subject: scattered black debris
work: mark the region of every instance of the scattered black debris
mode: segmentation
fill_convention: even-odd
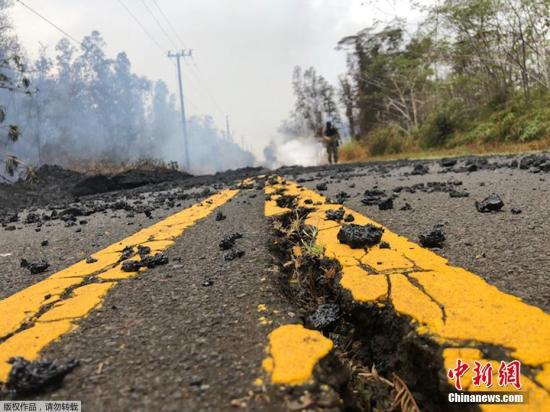
[[[327,220],[340,221],[344,218],[345,211],[343,207],[342,207],[337,210],[328,210],[325,212],[326,218]]]
[[[141,262],[142,267],[153,268],[157,266],[164,265],[168,264],[169,260],[166,254],[164,253],[158,253],[152,256],[151,255],[143,256],[142,254],[140,264]]]
[[[40,392],[47,388],[60,385],[65,376],[78,366],[78,361],[72,360],[65,364],[58,364],[54,362],[43,360],[31,362],[21,357],[15,357],[8,360],[9,364],[13,365],[8,377],[5,388],[9,391],[13,391],[18,395],[28,395]]]
[[[388,242],[382,241],[381,243],[380,241],[379,248],[382,249],[390,249],[390,244]]]
[[[393,203],[393,198],[391,197],[389,197],[383,200],[378,204],[379,210],[388,210],[393,209],[394,204]]]
[[[308,318],[309,323],[316,329],[320,330],[324,330],[333,324],[339,319],[340,315],[340,308],[338,304],[320,304],[316,309]]]
[[[349,214],[345,216],[344,221],[348,223],[353,222],[355,219],[353,215],[351,214]]]
[[[50,265],[49,264],[46,260],[42,259],[35,262],[30,262],[25,259],[21,259],[20,266],[29,270],[31,274],[36,275],[34,274],[39,274],[44,272],[48,269]]]
[[[372,189],[374,190],[366,190],[364,194],[364,198],[362,199],[362,203],[366,205],[377,205],[384,199],[386,195],[384,191],[376,189]]]
[[[49,246],[49,242],[48,240],[44,240],[41,242],[41,246],[44,247]]]
[[[504,205],[504,203],[500,197],[496,194],[492,194],[481,202],[475,202],[476,207],[479,212],[486,213],[495,211],[499,211]]]
[[[4,228],[6,232],[7,231],[15,231],[16,229],[17,228],[13,225],[9,225]]]
[[[436,225],[431,229],[419,235],[419,239],[422,246],[432,248],[441,248],[445,239],[445,235],[440,225]]]
[[[518,208],[512,208],[511,211],[512,214],[517,215],[522,213],[522,210]]]
[[[151,248],[148,246],[138,245],[137,250],[138,248],[138,253],[143,260],[143,257],[150,254],[151,252]]]
[[[325,183],[320,183],[316,185],[316,189],[320,191],[326,191],[327,189],[327,184]]]
[[[441,158],[440,165],[443,167],[452,167],[456,165],[457,163],[457,159],[451,158],[443,158],[442,160]]]
[[[408,211],[412,210],[412,206],[408,203],[404,203],[406,204],[399,209],[402,211]]]
[[[422,164],[416,164],[414,167],[412,173],[411,171],[411,175],[424,175],[428,173],[429,173],[429,166]]]
[[[209,287],[213,285],[214,284],[213,280],[209,279],[208,279],[206,280],[202,283],[203,288],[204,287]]]
[[[339,191],[332,199],[331,197],[331,202],[335,204],[342,204],[351,197],[349,194],[344,191]]]
[[[119,260],[122,261],[126,260],[132,257],[134,253],[134,247],[132,246],[126,246],[123,250],[121,254],[121,256]]]
[[[242,234],[241,234],[237,232],[229,235],[227,235],[219,242],[219,246],[220,250],[227,250],[231,249],[234,245],[236,240],[242,238]]]
[[[89,264],[96,263],[98,260],[94,258],[91,256],[90,256],[86,258],[86,263]]]
[[[139,270],[142,266],[141,262],[136,260],[126,260],[122,263],[121,268],[123,272],[138,272]]]
[[[35,213],[28,213],[25,219],[25,222],[26,224],[39,223],[41,222],[41,219],[39,215]]]
[[[348,245],[352,248],[363,248],[368,246],[372,246],[380,242],[384,231],[384,229],[370,224],[366,225],[348,224],[350,225],[343,225],[338,233],[337,237],[340,242]]]
[[[226,219],[226,215],[225,215],[220,211],[218,211],[215,218],[216,221],[222,221]]]
[[[227,261],[232,261],[245,255],[245,252],[240,250],[232,250],[224,254],[224,260]]]

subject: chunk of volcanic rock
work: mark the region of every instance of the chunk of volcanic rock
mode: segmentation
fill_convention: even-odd
[[[424,175],[428,173],[429,173],[429,167],[426,165],[420,164],[416,164],[414,167],[412,172],[410,173],[413,175]]]
[[[495,211],[499,211],[504,205],[502,199],[496,194],[492,194],[481,202],[476,201],[475,206],[479,212],[486,213]]]
[[[364,225],[351,224],[347,225],[343,225],[338,233],[337,237],[340,242],[348,245],[353,249],[366,247],[375,245],[380,242],[384,231],[384,229],[370,224]]]
[[[343,219],[344,217],[345,212],[344,208],[340,208],[337,210],[327,210],[325,213],[327,221],[328,220],[339,221]]]
[[[242,238],[242,234],[238,233],[232,233],[234,234],[227,235],[219,242],[219,246],[220,250],[227,250],[231,249],[234,245],[236,240]]]
[[[8,363],[12,365],[6,384],[7,391],[14,391],[18,395],[30,395],[39,392],[48,387],[60,385],[64,377],[76,367],[78,366],[78,361],[72,360],[65,364],[58,364],[54,362],[43,360],[31,362],[21,357],[9,358]]]
[[[441,248],[445,239],[445,235],[441,227],[436,225],[431,229],[419,235],[419,239],[422,246],[432,248]]]
[[[393,198],[391,197],[387,197],[389,198],[384,199],[378,204],[379,210],[388,210],[393,209],[394,204],[393,202]]]
[[[325,183],[320,183],[316,185],[316,189],[320,191],[326,191],[327,189],[327,184]]]
[[[308,319],[312,326],[316,329],[321,330],[325,329],[335,323],[339,319],[340,315],[340,309],[339,305],[335,304],[322,304],[317,307],[314,313],[309,316]]]
[[[220,211],[218,211],[215,218],[216,221],[222,221],[226,219],[226,216]]]
[[[158,253],[152,256],[150,255],[145,256],[143,255],[142,254],[140,264],[141,262],[142,267],[153,268],[157,266],[164,265],[168,264],[169,260],[165,253]]]
[[[124,260],[121,266],[121,270],[124,272],[138,272],[139,270],[142,266],[141,262],[136,260]]]
[[[241,258],[245,253],[244,251],[236,250],[232,250],[224,254],[224,260],[228,261],[232,261],[238,258]]]
[[[457,163],[457,159],[451,158],[443,158],[442,160],[441,158],[440,165],[443,167],[452,167],[456,165]]]
[[[29,270],[31,274],[36,275],[34,274],[39,274],[44,272],[48,269],[50,265],[47,261],[42,259],[34,262],[30,262],[25,259],[21,259],[20,266]]]
[[[377,189],[372,189],[374,190],[366,190],[364,194],[364,198],[362,199],[362,203],[366,205],[376,205],[380,203],[385,195],[385,192]]]

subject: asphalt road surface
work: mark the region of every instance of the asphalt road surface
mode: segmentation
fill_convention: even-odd
[[[42,190],[20,188],[0,213],[0,382],[4,382],[0,400],[80,400],[84,411],[351,410],[391,410],[409,410],[400,402],[396,374],[420,410],[465,410],[465,405],[455,406],[444,401],[454,382],[446,377],[447,358],[443,352],[454,346],[437,339],[434,324],[417,320],[415,309],[424,307],[424,301],[408,300],[410,311],[399,311],[396,281],[391,299],[360,300],[354,290],[338,284],[346,265],[342,245],[329,257],[330,245],[317,248],[324,226],[310,231],[295,197],[280,188],[296,183],[298,203],[303,192],[314,198],[324,196],[335,211],[342,206],[374,221],[390,232],[419,244],[419,235],[437,226],[446,238],[440,245],[418,249],[448,259],[449,267],[462,268],[477,282],[457,286],[454,293],[474,302],[460,315],[474,320],[483,310],[487,329],[508,309],[496,307],[509,299],[518,317],[530,321],[528,337],[519,323],[506,326],[512,343],[480,338],[483,345],[474,342],[483,333],[472,326],[458,348],[480,349],[482,359],[497,362],[521,358],[525,390],[535,387],[530,404],[520,406],[468,405],[471,410],[539,410],[550,405],[550,342],[548,335],[550,300],[550,179],[543,162],[518,164],[522,156],[459,160],[446,168],[437,161],[342,165],[311,168],[290,167],[274,171],[254,169],[202,178],[172,177],[136,188],[74,197],[58,187],[51,197]],[[78,365],[56,384],[22,389],[7,360],[13,356],[56,362],[58,366],[77,359]],[[494,193],[504,202],[499,211],[481,213],[475,205]],[[158,254],[166,260],[126,271],[122,269],[125,261],[139,262]],[[338,306],[337,313],[319,311],[312,319],[319,305]],[[268,201],[285,213],[269,214]],[[412,359],[427,356],[425,370]],[[443,322],[455,312],[449,302]],[[344,225],[343,221],[328,220],[324,224]],[[391,253],[403,252],[394,241]],[[0,190],[0,198],[8,196],[4,185]],[[141,254],[138,244],[152,248]],[[41,261],[49,265],[40,272]]]

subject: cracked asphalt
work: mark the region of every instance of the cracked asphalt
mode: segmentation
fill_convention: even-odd
[[[36,395],[32,399],[83,400],[83,410],[196,411],[235,410],[288,410],[290,405],[267,385],[261,366],[270,332],[279,325],[300,322],[296,309],[283,295],[275,279],[273,261],[268,248],[271,228],[264,214],[264,194],[261,186],[242,190],[236,197],[219,208],[227,219],[217,221],[215,212],[185,231],[167,251],[169,263],[120,282],[109,292],[101,306],[79,322],[79,327],[41,351],[41,358],[64,362],[77,358],[81,365],[66,376],[60,388]],[[447,258],[453,266],[463,267],[479,275],[500,289],[548,312],[550,308],[550,187],[548,174],[504,167],[471,172],[445,171],[435,162],[428,162],[429,173],[412,176],[413,162],[396,162],[381,165],[345,165],[310,168],[283,168],[276,173],[332,198],[343,192],[349,195],[344,204],[417,243],[419,234],[438,224],[442,225],[446,238],[442,248],[433,251]],[[20,221],[13,223],[15,230],[0,229],[0,299],[4,299],[87,257],[111,244],[202,200],[207,196],[157,204],[149,217],[145,213],[111,209],[76,218],[76,225],[68,227],[62,220],[45,221],[42,225],[23,223],[27,213],[51,213],[46,205],[20,211]],[[410,188],[421,183],[460,181],[459,190],[469,192],[469,197],[452,197],[446,192],[401,189],[394,193],[396,187]],[[153,199],[167,193],[166,188],[152,186],[149,191],[128,195],[123,191],[109,196],[114,200],[128,198],[131,203],[153,204]],[[233,247],[246,253],[240,258],[227,262],[218,244],[224,236],[237,232],[243,235]],[[362,203],[365,190],[383,190],[386,196],[393,196],[393,208],[388,210]],[[476,210],[475,201],[480,201],[493,193],[498,194],[505,203],[501,212],[481,213]],[[44,274],[32,275],[19,265],[21,260],[48,260],[50,267]],[[179,193],[196,194],[208,187],[211,192],[228,186],[214,179],[181,189]],[[491,162],[502,164],[509,162],[508,158],[492,158]],[[319,183],[326,183],[327,190],[316,190]],[[511,212],[513,208],[522,210],[518,215]],[[401,210],[408,203],[410,210]]]

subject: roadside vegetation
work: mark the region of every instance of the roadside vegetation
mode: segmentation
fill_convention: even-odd
[[[424,8],[425,18],[412,33],[407,22],[397,19],[376,25],[344,38],[338,44],[338,48],[346,53],[348,69],[340,78],[340,84],[336,87],[318,82],[305,93],[295,86],[296,97],[295,124],[304,125],[314,134],[325,120],[336,121],[352,141],[343,147],[342,159],[347,160],[415,154],[499,152],[548,148],[550,130],[550,0],[445,0]],[[338,97],[339,110],[333,110],[334,96]],[[340,120],[338,113],[344,114],[344,120]]]

